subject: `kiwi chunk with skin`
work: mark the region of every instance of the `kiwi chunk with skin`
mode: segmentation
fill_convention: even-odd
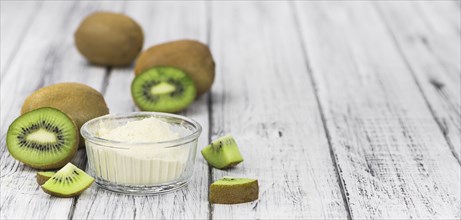
[[[54,196],[61,197],[73,197],[79,195],[88,188],[89,188],[94,181],[94,178],[87,174],[83,171],[71,163],[69,163],[58,171],[47,181],[41,186],[44,191],[49,194]]]
[[[233,204],[250,202],[258,199],[259,195],[259,188],[257,179],[241,178],[227,177],[223,177],[210,185],[210,199],[209,197],[211,203],[226,204]]]
[[[136,76],[132,83],[131,88],[132,96],[135,103],[141,110],[145,111],[168,112],[177,112],[183,110],[193,102],[196,96],[196,89],[194,83],[188,75],[181,70],[173,67],[156,67],[146,71],[140,75]]]
[[[47,107],[34,110],[24,114],[15,120],[9,127],[7,134],[6,144],[9,152],[14,158],[31,167],[39,169],[53,169],[62,167],[72,159],[78,149],[79,137],[79,133],[76,125],[72,119],[64,113],[54,108]]]
[[[219,169],[223,169],[235,166],[244,160],[240,152],[237,144],[234,138],[230,135],[226,135],[214,141],[209,145],[204,148],[201,152],[203,156],[211,166]]]
[[[44,171],[42,172],[37,172],[36,176],[36,180],[39,185],[42,185],[53,176],[56,172],[52,171]]]

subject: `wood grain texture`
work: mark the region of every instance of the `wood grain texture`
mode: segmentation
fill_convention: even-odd
[[[9,63],[11,62],[16,52],[22,44],[22,38],[27,35],[31,23],[34,17],[40,12],[41,2],[34,2],[12,1],[0,1],[1,7],[0,6],[1,11],[0,16],[1,16],[0,33],[0,38],[2,42],[6,42],[8,43],[3,43],[0,49],[1,52],[0,57],[0,69],[3,75],[5,73]],[[17,13],[20,9],[22,13]]]
[[[297,2],[296,6],[306,50],[328,130],[351,212],[352,218],[363,219],[367,218],[380,219],[406,219],[410,218],[423,219],[431,218],[448,219],[461,218],[461,201],[460,165],[452,154],[413,77],[398,51],[389,33],[370,3],[371,2]]]
[[[430,108],[449,144],[452,148],[456,157],[460,162],[461,148],[461,52],[461,37],[460,33],[461,13],[459,9],[454,8],[451,2],[433,2],[421,5],[416,2],[380,2],[378,9],[381,14],[413,73],[422,91],[426,98]],[[430,10],[425,10],[419,6],[432,6]],[[439,12],[437,15],[432,15],[432,11]],[[453,15],[458,15],[458,19],[454,19]]]
[[[213,205],[212,219],[318,219],[347,218],[347,213],[340,190],[339,183],[329,149],[316,100],[303,57],[301,44],[297,34],[294,18],[287,2],[213,2],[211,24],[211,44],[218,66],[217,78],[212,91],[212,134],[213,140],[230,132],[236,138],[245,161],[233,169],[226,171],[212,170],[214,180],[226,175],[240,177],[257,178],[260,186],[259,200],[249,203],[234,205]]]
[[[77,201],[73,218],[78,219],[86,218],[93,219],[112,219],[116,218],[127,219],[204,219],[208,217],[208,166],[201,160],[198,152],[195,168],[195,172],[192,180],[187,187],[178,191],[158,196],[137,196],[121,195],[102,190],[93,185],[89,193],[82,196]],[[206,43],[207,28],[205,2],[150,2],[144,1],[142,2],[128,2],[125,7],[124,12],[136,20],[144,29],[145,39],[144,50],[155,44],[185,38],[196,39]],[[115,113],[137,111],[132,99],[130,90],[131,82],[134,77],[132,67],[113,69],[108,80],[108,86],[105,94],[105,98],[109,104],[110,112]],[[207,96],[204,95],[192,104],[188,109],[181,113],[199,122],[202,126],[203,131],[199,139],[198,149],[207,144],[208,140],[208,117]]]
[[[21,45],[15,55],[7,72],[2,73],[1,88],[1,99],[2,103],[1,120],[2,137],[0,153],[1,157],[0,167],[1,171],[1,194],[0,219],[46,219],[50,218],[59,219],[67,218],[73,203],[73,199],[63,199],[52,197],[44,193],[36,183],[35,178],[36,170],[27,167],[12,158],[7,151],[5,143],[6,132],[9,125],[19,114],[20,108],[25,98],[35,90],[41,87],[59,82],[69,81],[85,83],[98,90],[102,89],[105,72],[104,68],[89,66],[78,53],[73,44],[73,33],[83,17],[88,13],[104,6],[112,8],[115,4],[79,2],[44,2],[40,12],[34,17],[27,35],[16,40],[21,40]],[[82,165],[85,159],[84,153],[81,149],[73,161],[76,165]],[[18,13],[18,9],[10,8]]]
[[[461,219],[461,167],[459,163],[461,148],[461,41],[460,1],[369,2],[365,1],[331,2],[308,1],[288,2],[267,2],[103,1],[1,1],[0,45],[1,95],[0,122],[1,135],[0,158],[0,219],[257,219],[331,219],[336,218]],[[188,187],[173,193],[156,196],[135,196],[121,195],[98,189],[95,185],[78,198],[66,199],[51,197],[41,191],[35,180],[35,171],[14,160],[6,150],[5,139],[8,126],[17,117],[24,99],[36,89],[59,82],[71,81],[84,83],[102,92],[112,113],[137,111],[130,96],[130,85],[133,78],[132,67],[113,69],[89,65],[74,47],[73,33],[84,16],[98,10],[125,12],[139,22],[145,32],[145,49],[154,44],[183,38],[196,39],[210,44],[217,66],[217,77],[211,93],[201,97],[182,114],[197,120],[203,127],[198,150],[214,139],[228,133],[234,134],[246,161],[233,169],[225,171],[210,169],[198,151],[194,176]],[[209,205],[208,200],[208,183],[225,175],[258,178],[260,183],[260,199],[254,202],[236,205]],[[86,165],[85,152],[81,149],[73,162],[81,167]]]

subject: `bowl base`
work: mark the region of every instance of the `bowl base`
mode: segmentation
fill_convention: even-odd
[[[178,190],[184,187],[188,184],[188,181],[186,180],[178,182],[161,185],[147,186],[125,186],[116,184],[100,179],[96,179],[95,184],[100,188],[110,191],[122,194],[131,195],[143,196],[144,195],[156,195],[170,192]]]

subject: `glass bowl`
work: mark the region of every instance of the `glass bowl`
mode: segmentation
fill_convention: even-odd
[[[81,133],[85,140],[89,169],[89,174],[93,176],[97,185],[108,190],[128,194],[136,194],[140,195],[161,193],[178,189],[186,185],[193,175],[197,146],[197,141],[201,131],[201,126],[195,121],[186,117],[173,114],[152,112],[133,112],[135,113],[117,114],[111,114],[93,119],[84,124],[81,129]],[[172,140],[157,142],[123,142],[105,139],[101,137],[102,132],[114,129],[123,125],[129,122],[141,120],[152,117],[166,122],[171,130],[178,134],[179,138]]]

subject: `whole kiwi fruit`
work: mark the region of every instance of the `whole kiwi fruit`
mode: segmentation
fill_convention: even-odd
[[[70,116],[76,124],[79,131],[82,125],[89,120],[109,113],[109,110],[103,97],[97,90],[83,84],[77,83],[60,83],[44,87],[36,91],[27,97],[21,109],[21,114],[43,107],[52,107],[60,110]],[[84,140],[80,135],[80,146],[84,146]]]
[[[74,35],[75,39],[75,43],[78,51],[92,63],[100,65],[113,66],[119,66],[128,65],[134,60],[141,50],[143,45],[144,39],[142,28],[134,20],[127,16],[122,14],[106,12],[96,12],[86,17],[81,23]]]
[[[170,66],[175,67],[184,71],[191,77],[195,84],[197,89],[197,96],[200,96],[210,90],[215,76],[215,63],[208,46],[200,42],[193,40],[179,40],[156,45],[142,52],[136,61],[135,68],[135,74],[138,75],[150,68],[160,66]]]

